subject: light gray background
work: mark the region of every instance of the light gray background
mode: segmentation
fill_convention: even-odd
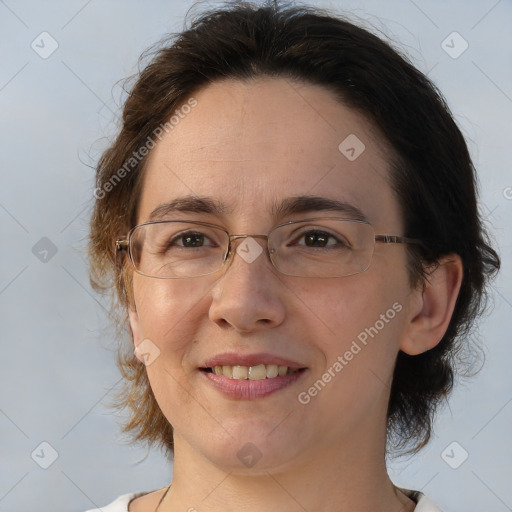
[[[155,489],[168,483],[173,470],[158,452],[147,455],[146,449],[123,445],[112,411],[105,406],[120,383],[102,301],[90,290],[84,256],[88,216],[92,201],[94,163],[115,128],[114,113],[118,114],[119,87],[112,88],[116,81],[135,72],[139,53],[166,33],[181,30],[190,1],[44,1],[0,0],[0,124],[1,164],[0,211],[1,234],[0,267],[0,306],[2,337],[0,407],[0,511],[80,511],[109,503],[121,493]],[[512,2],[504,0],[456,1],[338,1],[312,3],[353,13],[395,40],[441,88],[464,132],[480,174],[483,210],[503,256],[503,271],[494,286],[494,309],[481,325],[482,342],[486,352],[486,365],[477,377],[458,386],[450,403],[438,419],[435,438],[416,458],[396,461],[389,468],[396,484],[424,491],[447,512],[512,511],[511,470],[512,443],[510,433],[512,406],[510,319],[512,312],[511,258],[512,176],[510,171],[512,103]],[[43,30],[49,32],[60,46],[48,59],[42,59],[30,46]],[[455,60],[446,53],[440,43],[455,30],[470,44],[467,50]],[[43,263],[31,249],[45,236],[58,248],[56,254]],[[440,456],[454,440],[461,446],[447,452],[456,461],[467,451],[470,457],[454,470]],[[33,451],[45,440],[59,455],[46,471],[36,463],[50,462],[51,448]]]

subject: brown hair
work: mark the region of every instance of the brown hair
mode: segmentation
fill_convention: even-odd
[[[436,347],[420,355],[412,356],[398,352],[388,409],[388,444],[393,448],[416,452],[428,442],[438,404],[451,392],[455,371],[470,367],[471,358],[460,351],[466,347],[476,317],[483,312],[486,302],[486,284],[499,268],[499,257],[489,244],[477,208],[476,175],[465,141],[441,94],[430,80],[387,43],[366,30],[328,11],[310,7],[292,7],[275,3],[258,6],[245,2],[232,2],[226,6],[202,13],[185,31],[164,40],[150,55],[151,61],[140,73],[124,105],[121,130],[113,144],[102,155],[97,168],[94,211],[91,218],[89,251],[91,281],[95,289],[104,292],[112,291],[112,308],[120,313],[119,326],[128,330],[127,309],[131,299],[130,264],[116,257],[114,241],[136,224],[135,214],[140,191],[141,173],[146,157],[141,151],[176,110],[198,90],[217,80],[227,79],[249,80],[259,76],[282,77],[323,86],[334,92],[341,101],[366,116],[381,130],[393,151],[391,181],[402,209],[406,236],[422,239],[425,246],[408,248],[411,286],[421,285],[426,276],[425,269],[452,252],[461,256],[464,268],[463,282],[452,318],[445,336]],[[173,449],[172,427],[161,411],[151,390],[144,366],[133,356],[131,344],[121,344],[118,353],[118,363],[127,384],[114,403],[119,408],[128,408],[130,415],[123,430],[132,434],[133,439],[159,445],[170,455]]]

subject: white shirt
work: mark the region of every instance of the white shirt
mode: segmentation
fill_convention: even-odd
[[[130,493],[119,496],[115,501],[104,507],[97,509],[92,509],[85,512],[128,512],[128,506],[131,500],[148,493],[144,492],[137,493]],[[422,493],[418,491],[414,491],[400,488],[407,496],[417,503],[414,512],[442,512],[437,506]]]

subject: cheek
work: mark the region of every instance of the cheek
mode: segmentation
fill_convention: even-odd
[[[403,303],[407,288],[402,288],[400,277],[378,278],[369,273],[342,279],[338,284],[325,282],[316,286],[309,294],[309,305],[314,305],[314,314],[310,315],[309,332],[316,332],[315,343],[319,356],[310,380],[302,391],[308,395],[327,431],[341,414],[346,414],[346,425],[342,428],[357,429],[357,424],[362,424],[369,411],[385,408],[391,383],[395,359],[398,352],[400,337],[405,325],[405,308]],[[308,297],[304,290],[301,296]]]
[[[337,280],[318,281],[311,289],[304,288],[301,292],[309,319],[310,330],[317,333],[316,343],[324,355],[326,364],[330,365],[340,356],[350,361],[352,366],[365,365],[377,366],[383,363],[388,366],[392,365],[396,356],[405,319],[405,302],[408,292],[407,280],[404,272],[395,271],[393,274],[374,271]]]
[[[190,415],[194,409],[193,391],[190,387],[188,376],[189,368],[186,362],[191,349],[195,343],[197,330],[200,324],[201,311],[204,311],[204,301],[207,291],[201,283],[188,282],[173,280],[160,280],[136,276],[134,280],[134,295],[138,316],[141,339],[148,339],[158,347],[159,355],[146,368],[149,381],[155,397],[162,411],[171,424],[191,421]],[[179,410],[179,418],[175,416]]]
[[[193,336],[193,332],[198,329],[200,312],[204,310],[204,305],[208,295],[208,287],[204,280],[167,280],[147,278],[142,276],[134,279],[134,295],[139,321],[141,338],[149,338],[159,347],[162,352],[178,352],[184,349],[190,342]]]

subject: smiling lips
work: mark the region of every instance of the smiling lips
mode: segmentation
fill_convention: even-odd
[[[225,354],[209,361],[199,368],[202,374],[207,378],[208,382],[230,398],[239,399],[253,399],[265,397],[294,383],[306,372],[307,368],[297,363],[280,358],[265,354],[248,356]]]
[[[283,376],[298,371],[298,369],[292,369],[285,365],[269,364],[257,364],[259,365],[248,366],[234,365],[236,366],[226,365],[217,365],[209,369],[213,373],[217,375],[222,375],[227,378],[238,380],[260,380],[274,378],[278,376]]]

